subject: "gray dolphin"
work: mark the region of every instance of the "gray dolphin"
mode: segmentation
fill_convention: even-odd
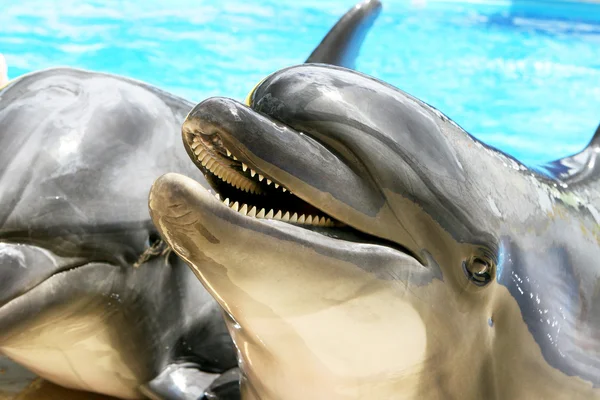
[[[244,399],[600,399],[600,188],[594,164],[598,153],[598,137],[577,161],[553,164],[564,177],[533,171],[507,155],[476,140],[436,109],[381,81],[347,69],[321,65],[302,65],[276,72],[263,81],[249,97],[249,107],[227,98],[211,98],[195,106],[182,127],[185,148],[205,175],[226,174],[231,181],[259,194],[250,195],[223,183],[214,184],[219,200],[193,179],[179,174],[166,174],[155,182],[148,200],[152,218],[160,232],[227,312],[228,327],[240,353]],[[566,164],[579,168],[567,172]]]
[[[188,159],[178,138],[181,124],[194,104],[148,85],[126,78],[73,69],[59,68],[29,74],[10,83],[0,94],[0,352],[44,378],[63,386],[124,398],[185,399],[238,397],[237,353],[223,322],[221,309],[181,260],[168,252],[152,224],[147,207],[148,192],[155,178],[171,170],[189,175],[208,188],[208,184]],[[368,0],[353,8],[334,28],[317,49],[346,63],[345,52],[355,54],[364,37],[353,33],[368,29],[381,8],[379,1]]]

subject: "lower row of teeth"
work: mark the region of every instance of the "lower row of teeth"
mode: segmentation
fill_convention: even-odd
[[[291,223],[316,226],[329,227],[335,226],[335,222],[328,217],[307,215],[287,212],[283,213],[281,210],[275,211],[272,209],[267,212],[266,207],[258,210],[256,206],[249,206],[245,204],[240,205],[238,201],[231,203],[229,198],[222,201],[225,205],[243,215],[260,219],[273,219]],[[216,197],[220,200],[220,197],[217,193]]]

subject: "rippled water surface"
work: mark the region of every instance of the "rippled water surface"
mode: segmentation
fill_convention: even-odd
[[[437,107],[477,137],[531,164],[546,161],[576,152],[587,143],[600,120],[600,4],[547,1],[425,1],[384,0],[384,10],[367,38],[357,64],[357,69],[387,81]],[[242,99],[253,86],[267,74],[285,66],[302,62],[340,16],[353,4],[355,0],[237,0],[227,1],[205,0],[102,0],[24,0],[18,1],[0,0],[0,51],[6,55],[10,77],[47,67],[63,65],[121,74],[143,80],[197,102],[214,94]]]

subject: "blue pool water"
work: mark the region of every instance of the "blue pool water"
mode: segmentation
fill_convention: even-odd
[[[384,0],[384,10],[366,40],[356,69],[387,81],[437,107],[478,138],[505,151],[530,164],[546,161],[576,152],[587,143],[600,120],[600,4],[550,1],[528,1]],[[223,95],[240,99],[264,76],[280,68],[302,62],[337,19],[353,4],[355,0],[233,0],[229,1],[207,0],[24,0],[18,1],[0,0],[0,51],[7,57],[10,77],[50,66],[65,65],[126,75],[146,81],[195,101],[214,95]]]

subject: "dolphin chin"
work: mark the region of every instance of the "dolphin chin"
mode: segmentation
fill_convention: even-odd
[[[84,257],[61,257],[42,247],[30,244],[0,242],[0,264],[2,268],[0,272],[0,311],[12,301],[27,295],[45,282],[57,275],[72,271],[90,264],[90,260]]]
[[[123,398],[136,399],[142,397],[137,388],[139,380],[148,379],[150,372],[136,356],[132,346],[127,347],[118,345],[131,340],[137,332],[120,331],[127,325],[119,309],[106,300],[106,296],[99,295],[83,285],[78,292],[57,291],[65,288],[65,282],[75,283],[90,275],[103,276],[110,282],[116,275],[114,266],[96,263],[87,263],[68,270],[57,272],[26,292],[0,307],[0,324],[3,328],[0,337],[0,352],[40,376],[68,388],[102,393]],[[118,303],[118,298],[113,298],[113,302]],[[118,340],[119,335],[125,336]]]
[[[244,398],[279,399],[284,391],[289,399],[314,398],[318,399],[351,398],[359,394],[371,393],[378,398],[386,398],[400,388],[407,393],[417,393],[414,379],[386,379],[381,383],[382,376],[418,375],[423,367],[421,362],[426,351],[425,325],[414,304],[419,297],[414,288],[426,288],[435,278],[435,273],[407,254],[386,246],[342,239],[324,229],[317,231],[286,222],[245,216],[226,206],[194,180],[178,174],[167,174],[155,181],[148,204],[156,226],[228,314],[228,326],[241,354],[241,369],[247,379],[241,381]],[[398,278],[411,286],[397,293]],[[358,349],[362,357],[357,358],[347,352],[348,348]],[[389,352],[385,343],[398,340],[397,346]],[[363,339],[374,335],[379,339],[365,343]],[[303,377],[302,382],[289,379],[290,375]],[[340,396],[338,392],[347,392],[351,397]],[[352,332],[347,331],[348,325],[353,325]]]

